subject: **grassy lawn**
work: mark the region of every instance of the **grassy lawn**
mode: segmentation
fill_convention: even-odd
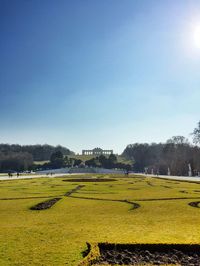
[[[48,178],[6,181],[0,181],[0,265],[66,265],[75,266],[82,258],[81,252],[86,248],[86,242],[138,243],[200,243],[200,209],[187,205],[193,201],[200,201],[200,184],[156,179],[152,178],[132,177],[126,178],[122,176],[111,175],[95,176],[105,178],[114,177],[117,181],[107,182],[63,182],[64,177],[60,178]],[[38,211],[29,210],[32,206],[51,198],[60,196],[62,199],[49,209]],[[85,186],[68,196],[63,195],[79,185]],[[125,200],[140,204],[139,208],[131,210],[132,205],[120,200]],[[95,177],[87,174],[87,176]]]
[[[39,165],[43,165],[43,164],[51,162],[49,160],[45,160],[43,161],[34,161],[34,164]]]
[[[70,155],[72,156],[67,156],[71,158],[79,159],[85,162],[86,161],[96,157],[98,156],[92,155]],[[116,155],[117,159],[118,162],[130,164],[132,165],[134,163],[130,160],[127,160],[127,159],[120,155]],[[109,157],[109,155],[104,155],[105,157]]]
[[[84,162],[91,159],[97,157],[94,155],[68,155],[69,158],[73,158],[78,160],[79,159],[83,161]],[[117,161],[121,163],[130,164],[132,165],[133,163],[133,161],[129,160],[128,160],[122,156],[120,155],[116,155],[117,157]],[[51,161],[46,160],[44,161],[34,161],[34,165],[35,164],[39,166],[49,162]],[[109,155],[104,155],[105,157],[109,157]]]

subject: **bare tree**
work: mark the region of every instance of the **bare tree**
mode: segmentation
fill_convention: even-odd
[[[193,136],[193,142],[196,144],[200,144],[200,121],[199,121],[197,126],[194,130],[192,134]]]
[[[169,144],[171,143],[177,145],[185,144],[189,144],[189,143],[188,139],[183,136],[174,136],[170,139],[168,139],[166,143]]]

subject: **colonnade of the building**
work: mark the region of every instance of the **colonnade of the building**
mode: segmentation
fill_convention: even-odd
[[[91,150],[83,150],[82,153],[82,155],[102,155],[100,154],[104,155],[108,155],[113,154],[113,150],[103,150],[99,151]]]

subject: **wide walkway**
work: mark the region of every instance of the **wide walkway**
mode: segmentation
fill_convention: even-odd
[[[18,178],[16,174],[12,174],[14,175],[11,177],[9,177],[9,176],[5,174],[6,175],[0,175],[0,180],[10,180],[23,179],[38,178],[43,178],[50,177],[50,178],[69,175],[74,175],[72,174],[63,173],[61,174],[54,174],[50,175],[49,173],[49,175],[43,174],[29,174],[25,175],[27,174],[20,175]]]
[[[66,173],[56,173],[51,175],[43,174],[24,174],[19,176],[18,178],[16,174],[15,175],[14,173],[12,177],[10,177],[6,174],[0,174],[0,180],[11,180],[22,179],[39,178],[44,178],[48,177],[50,178],[69,175],[82,175],[85,173],[70,173],[72,174]],[[152,175],[150,174],[146,175],[141,173],[140,175],[152,177],[155,177],[163,179],[180,180],[185,181],[200,182],[200,177],[175,176],[161,175]],[[137,173],[136,173],[137,175],[139,174]]]
[[[158,175],[154,175],[148,174],[149,175],[141,174],[142,175],[153,177],[155,177],[165,179],[180,180],[185,181],[189,181],[196,182],[194,181],[200,182],[200,177],[196,176],[198,177],[181,176],[172,176],[164,175],[160,175],[156,176]]]

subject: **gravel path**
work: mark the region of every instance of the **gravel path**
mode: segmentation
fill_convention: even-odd
[[[20,175],[18,178],[16,174],[12,174],[14,175],[12,177],[8,177],[8,175],[0,175],[0,180],[9,180],[24,179],[39,178],[47,178],[47,177],[51,178],[65,176],[71,176],[76,174],[72,174],[64,173],[62,174],[54,174],[50,175],[42,174],[34,174]]]
[[[144,176],[155,177],[163,179],[179,180],[186,181],[196,182],[200,182],[200,177],[196,177],[182,176],[174,176],[162,175],[158,175],[144,174],[140,174],[138,175]]]

